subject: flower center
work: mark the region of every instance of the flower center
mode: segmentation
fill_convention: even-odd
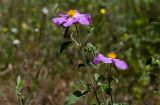
[[[112,52],[108,54],[108,57],[113,59],[116,58],[116,53]]]
[[[73,17],[76,13],[76,11],[72,9],[68,11],[67,14],[69,17]]]

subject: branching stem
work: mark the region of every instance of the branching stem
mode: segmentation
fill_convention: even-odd
[[[92,86],[94,94],[96,98],[98,105],[100,105],[100,103],[96,90],[96,86],[94,84],[94,80],[93,82],[92,77],[87,63],[86,60],[83,50],[83,45],[82,44],[84,43],[81,43],[79,35],[79,33],[77,25],[75,25],[76,29],[77,36],[79,45],[79,49],[84,63],[89,77],[89,80]]]

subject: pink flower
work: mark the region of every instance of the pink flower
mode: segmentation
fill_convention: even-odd
[[[69,10],[66,14],[59,14],[59,17],[55,18],[52,19],[53,23],[54,23],[59,26],[61,25],[65,27],[69,27],[70,26],[77,23],[84,25],[89,25],[91,22],[91,18],[90,14],[86,13],[88,14],[81,14],[76,10],[71,10],[73,9]]]
[[[116,58],[116,54],[112,52],[108,54],[108,57],[103,56],[102,54],[98,54],[98,56],[93,59],[93,63],[96,64],[100,63],[101,62],[105,63],[106,64],[111,64],[111,63],[116,67],[123,70],[127,70],[128,68],[128,66],[126,62],[122,60],[118,59],[114,59]]]

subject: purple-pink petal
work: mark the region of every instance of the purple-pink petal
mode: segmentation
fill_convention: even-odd
[[[66,17],[57,17],[59,18],[54,18],[52,19],[53,23],[54,23],[59,26],[59,25],[63,24],[66,20]]]
[[[95,64],[97,64],[101,62],[106,63],[112,63],[112,60],[105,57],[101,54],[97,54],[99,55],[96,57],[94,57],[93,62]]]
[[[122,60],[118,59],[115,59],[113,60],[116,67],[120,69],[124,70],[128,69],[128,66],[126,62]]]
[[[97,64],[101,61],[100,56],[104,56],[102,54],[98,54],[98,56],[96,57],[94,57],[93,62],[95,64]]]
[[[68,27],[77,22],[76,18],[68,18],[64,24],[63,25],[64,27]]]
[[[90,14],[80,14],[79,11],[75,10],[77,12],[72,16],[70,16],[67,14],[60,13],[58,18],[54,18],[52,19],[53,23],[54,23],[59,26],[59,25],[63,25],[64,27],[68,27],[74,24],[78,23],[84,25],[89,25],[91,22],[91,18]]]
[[[111,63],[112,63],[112,59],[105,57],[105,58],[102,62],[106,64]]]
[[[68,17],[68,15],[61,13],[59,13],[59,16],[62,17]]]
[[[89,25],[91,22],[91,18],[90,14],[82,14],[78,16],[77,19],[80,24],[85,25]]]

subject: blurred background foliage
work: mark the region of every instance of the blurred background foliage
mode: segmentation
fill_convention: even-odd
[[[160,90],[160,76],[159,78],[160,67],[153,67],[146,64],[147,59],[152,56],[160,57],[160,0],[0,0],[0,80],[1,84],[0,89],[0,103],[3,105],[18,105],[18,100],[16,96],[16,86],[15,79],[19,74],[24,80],[24,86],[23,93],[26,99],[26,105],[63,105],[65,98],[72,90],[74,82],[82,78],[86,77],[86,73],[84,69],[76,70],[76,66],[83,61],[79,57],[78,51],[72,46],[60,55],[59,53],[60,47],[63,41],[63,33],[64,29],[56,26],[51,21],[53,17],[57,17],[59,12],[65,12],[70,9],[76,9],[83,13],[90,13],[92,16],[92,26],[95,27],[94,31],[88,42],[93,42],[93,43],[101,53],[106,54],[111,51],[117,51],[118,56],[129,64],[129,70],[125,72],[120,72],[120,84],[115,84],[113,93],[115,102],[125,102],[131,105],[159,105],[160,97],[152,93],[159,90]],[[85,100],[78,104],[80,105],[84,105]],[[100,68],[107,70],[107,67],[104,66]]]

